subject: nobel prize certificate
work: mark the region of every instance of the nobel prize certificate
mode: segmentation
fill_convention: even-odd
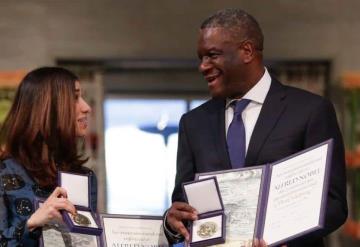
[[[329,148],[327,143],[304,153],[295,156],[282,162],[280,162],[271,166],[271,180],[269,186],[268,198],[266,208],[266,213],[264,225],[263,238],[269,245],[276,243],[291,236],[295,236],[317,228],[322,225],[322,221],[327,191],[327,181],[328,173],[327,165]]]
[[[244,247],[251,246],[254,238],[264,239],[268,246],[275,246],[323,227],[326,201],[328,190],[328,185],[333,141],[331,139],[276,162],[256,167],[249,167],[238,169],[197,174],[196,178],[201,179],[213,176],[217,178],[225,210],[226,220],[226,246],[239,246]]]
[[[168,243],[164,234],[162,227],[162,217],[158,216],[138,216],[107,214],[101,214],[101,221],[104,230],[103,234],[103,238],[105,246],[112,247],[167,247]]]

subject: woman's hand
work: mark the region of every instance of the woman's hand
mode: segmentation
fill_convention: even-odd
[[[62,219],[61,212],[60,214],[59,210],[66,210],[72,214],[76,214],[76,210],[73,204],[67,199],[67,195],[66,190],[60,187],[57,187],[40,208],[35,211],[27,221],[27,225],[30,231],[38,227],[42,226],[50,221],[55,220],[61,221]]]

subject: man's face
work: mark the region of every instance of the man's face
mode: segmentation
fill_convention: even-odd
[[[244,92],[242,92],[242,83],[244,71],[244,64],[242,60],[241,42],[235,41],[227,29],[215,27],[217,28],[206,28],[200,30],[198,44],[198,56],[200,60],[199,69],[207,81],[211,96],[215,98],[234,98],[243,96]]]

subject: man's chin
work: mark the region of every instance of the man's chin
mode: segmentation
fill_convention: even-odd
[[[218,91],[212,91],[214,90],[210,91],[210,94],[212,98],[217,99],[226,99],[227,97],[224,92]]]

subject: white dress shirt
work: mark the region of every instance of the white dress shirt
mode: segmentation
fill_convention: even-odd
[[[245,129],[246,151],[247,152],[251,136],[253,132],[256,122],[258,118],[265,99],[268,92],[270,88],[271,82],[271,78],[266,68],[264,74],[260,80],[241,98],[245,99],[249,99],[250,103],[247,106],[242,113],[242,117],[244,124]],[[228,129],[233,118],[234,113],[234,109],[229,105],[234,101],[241,99],[234,99],[232,100],[227,100],[226,105],[225,115],[225,119],[226,137],[227,135]]]

